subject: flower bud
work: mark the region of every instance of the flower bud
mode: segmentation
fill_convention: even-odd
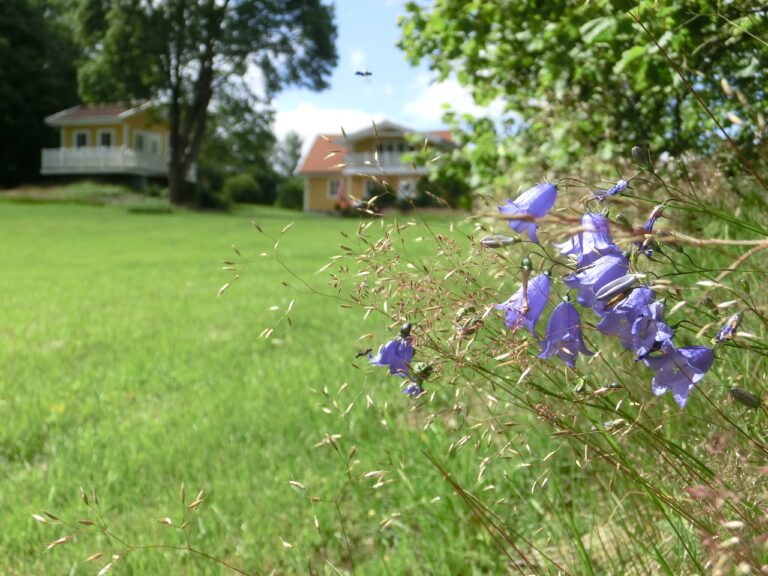
[[[408,322],[406,322],[401,326],[400,331],[400,335],[403,339],[407,339],[410,335],[411,334],[412,324]]]
[[[740,282],[741,287],[744,292],[749,295],[751,293],[751,289],[750,285],[745,279],[741,279]]]
[[[532,263],[532,262],[530,258],[526,256],[526,257],[522,259],[521,264],[521,268],[525,271],[531,272],[533,268]]]
[[[508,246],[516,243],[520,241],[519,238],[502,235],[490,235],[482,238],[479,242],[481,246],[488,248],[499,248]]]
[[[616,295],[624,292],[633,286],[637,281],[639,277],[635,274],[628,274],[608,283],[598,290],[598,291],[595,295],[595,300],[603,300],[608,299]]]
[[[742,388],[734,386],[730,388],[730,394],[732,398],[746,407],[755,409],[760,407],[762,404],[762,400],[754,394]]]

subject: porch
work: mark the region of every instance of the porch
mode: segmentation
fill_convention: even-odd
[[[424,166],[415,166],[403,162],[402,157],[405,152],[384,151],[379,153],[369,152],[347,152],[345,159],[345,165],[342,171],[345,174],[349,174],[374,175],[383,173],[391,175],[409,175],[414,176],[427,174],[429,170]]]
[[[68,147],[43,149],[41,160],[41,175],[100,174],[128,174],[151,177],[166,177],[168,172],[168,159],[166,155],[148,152],[141,152],[131,148],[121,147],[87,147],[69,148]],[[193,164],[187,175],[187,181],[196,182],[196,168]]]

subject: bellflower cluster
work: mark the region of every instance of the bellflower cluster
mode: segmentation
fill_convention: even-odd
[[[713,365],[714,355],[712,348],[697,346],[677,348],[673,342],[675,332],[665,321],[665,302],[656,299],[656,295],[650,287],[638,284],[643,275],[631,271],[630,258],[612,241],[608,219],[604,213],[588,212],[582,218],[579,232],[566,241],[555,245],[561,254],[575,262],[576,269],[562,278],[563,285],[576,292],[576,302],[583,308],[590,308],[599,318],[596,329],[604,335],[617,337],[623,346],[653,371],[651,390],[655,396],[671,391],[675,401],[683,408],[691,391]],[[579,354],[594,355],[584,343],[581,321],[577,308],[569,302],[561,302],[550,313],[538,358],[546,359],[557,356],[569,367],[574,368]],[[527,281],[530,267],[524,267],[524,285],[505,302],[495,307],[505,312],[505,325],[514,331],[522,326],[535,335],[536,324],[547,307],[552,286],[550,276],[542,273]],[[553,207],[556,197],[556,187],[550,184],[540,184],[498,209],[505,215],[524,215],[526,219],[510,220],[509,225],[518,232],[527,231],[531,240],[538,242],[536,218],[541,218]],[[721,342],[731,338],[741,317],[734,314],[718,333],[716,341]],[[601,202],[627,189],[628,182],[621,180],[609,190],[597,190],[595,196]],[[664,209],[662,205],[656,207],[640,231],[644,235],[651,234]],[[647,240],[635,244],[636,248],[650,255]],[[490,248],[499,243],[486,243]]]

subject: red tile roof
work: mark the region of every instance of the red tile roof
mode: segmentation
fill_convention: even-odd
[[[348,148],[338,142],[344,137],[340,134],[317,136],[303,161],[297,171],[298,175],[317,174],[330,174],[341,173]],[[453,139],[449,130],[423,132],[427,137],[444,139],[449,142]]]
[[[434,131],[430,131],[425,134],[429,137],[440,138],[448,141],[452,141],[452,134],[450,130],[436,130]]]
[[[64,111],[56,116],[60,119],[64,119],[89,117],[112,116],[116,116],[129,110],[135,107],[116,104],[111,104],[107,105],[80,105]]]
[[[317,136],[311,147],[298,170],[298,174],[312,174],[335,173],[341,172],[342,167],[337,165],[343,163],[348,148],[336,142],[343,136],[338,135],[327,135]]]

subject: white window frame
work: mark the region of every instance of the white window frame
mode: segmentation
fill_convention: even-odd
[[[72,135],[73,143],[73,148],[84,148],[82,147],[88,148],[90,145],[90,130],[74,130]],[[85,135],[85,146],[78,146],[78,136],[82,134]]]
[[[335,200],[339,198],[339,192],[341,185],[341,181],[340,177],[335,179],[329,179],[327,183],[327,197],[330,199]]]
[[[142,131],[135,130],[133,133],[132,146],[131,146],[135,151],[143,153],[146,152],[146,147],[147,141],[145,133]],[[142,146],[140,149],[137,143],[139,138],[143,139],[142,140]]]
[[[99,148],[111,148],[116,147],[116,132],[114,128],[103,128],[97,130],[97,136],[96,143]],[[110,146],[103,146],[101,143],[101,138],[102,134],[110,134]]]
[[[157,150],[156,155],[162,155],[162,134],[158,132],[143,130],[133,130],[133,149],[139,152],[147,154],[153,154],[151,148],[153,143],[157,143]],[[142,150],[139,150],[135,143],[138,136],[144,137],[144,146]]]

